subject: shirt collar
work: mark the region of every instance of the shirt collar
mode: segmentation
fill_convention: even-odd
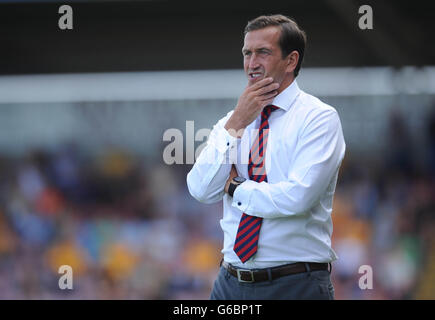
[[[294,80],[290,85],[274,98],[273,102],[271,104],[283,109],[286,111],[288,111],[296,98],[299,94],[301,90],[300,90],[296,80]]]

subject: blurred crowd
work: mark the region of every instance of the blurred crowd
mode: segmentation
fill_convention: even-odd
[[[34,150],[23,157],[13,158],[0,155],[0,299],[207,299],[219,267],[223,236],[219,226],[222,210],[222,204],[206,205],[198,203],[189,194],[184,180],[191,166],[183,165],[166,165],[159,161],[137,156],[119,148],[107,148],[91,157],[82,153],[81,148],[73,144],[65,144],[54,150]],[[333,247],[340,258],[333,265],[332,274],[336,299],[435,299],[435,109],[423,129],[427,138],[424,142],[425,159],[417,159],[413,150],[415,143],[411,138],[405,117],[399,113],[391,115],[386,153],[370,155],[373,161],[353,157],[350,147],[342,165],[334,202],[333,220],[334,224]],[[70,265],[73,271],[73,290],[59,289],[59,280],[63,274],[58,272],[61,265]],[[360,268],[363,264],[373,270],[373,289],[360,289]]]
[[[424,141],[413,141],[404,115],[393,111],[390,116],[386,142],[385,151],[372,155],[373,159],[360,160],[352,158],[352,154],[348,154],[342,166],[335,198],[333,212],[334,231],[333,236],[333,247],[339,255],[339,260],[334,263],[333,280],[338,299],[435,299],[435,118],[435,105],[425,124]],[[366,272],[360,270],[360,266],[369,266],[373,273],[373,289],[360,290],[360,279],[364,283]]]
[[[92,159],[82,155],[76,146],[68,144],[53,152],[38,150],[31,153],[24,159],[1,159],[0,256],[0,299],[176,299],[180,296],[188,298],[203,297],[209,286],[213,273],[219,263],[219,249],[220,235],[216,227],[219,209],[199,206],[190,199],[185,184],[186,167],[181,166],[149,165],[150,161],[136,157],[120,149],[108,149]],[[59,280],[63,274],[58,272],[61,265],[70,265],[73,271],[73,290],[59,290]]]

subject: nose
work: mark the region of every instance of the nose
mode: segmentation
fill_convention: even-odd
[[[257,69],[260,65],[256,55],[254,52],[249,58],[248,65],[249,70],[253,70]]]

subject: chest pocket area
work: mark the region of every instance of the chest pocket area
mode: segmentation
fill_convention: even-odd
[[[296,144],[294,138],[284,134],[274,138],[273,148],[272,155],[273,170],[277,170],[280,172],[280,176],[288,177],[291,171],[293,165],[294,159],[295,154],[294,153]],[[283,138],[287,136],[289,138]]]

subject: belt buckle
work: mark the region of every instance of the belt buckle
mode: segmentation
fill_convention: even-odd
[[[252,270],[246,269],[236,269],[237,273],[237,277],[239,282],[249,283],[253,283],[254,281],[254,275]],[[242,273],[248,273],[250,276],[251,280],[244,280],[240,277],[242,277]]]

